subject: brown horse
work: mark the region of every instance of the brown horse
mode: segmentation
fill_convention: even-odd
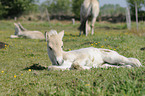
[[[96,0],[84,0],[83,4],[81,5],[80,16],[81,24],[79,28],[80,30],[80,34],[78,35],[81,35],[81,31],[83,31],[83,33],[87,36],[88,35],[88,31],[90,31],[90,28],[92,32],[92,36],[94,33],[94,25],[96,21],[96,19],[99,14],[99,2]],[[92,18],[91,25],[91,29],[90,27],[88,24],[88,19],[91,15]]]

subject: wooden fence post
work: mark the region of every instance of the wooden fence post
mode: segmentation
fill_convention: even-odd
[[[17,17],[14,17],[14,20],[17,21]]]
[[[73,26],[75,23],[75,19],[73,17],[72,20]]]

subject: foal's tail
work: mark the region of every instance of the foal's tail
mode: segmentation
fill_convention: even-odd
[[[78,29],[81,31],[85,32],[86,24],[86,22],[88,19],[91,13],[92,6],[90,5],[87,10],[84,9],[84,5],[81,6],[81,10],[80,15],[82,16],[80,16],[82,20],[81,23],[80,27]],[[83,15],[85,14],[81,12],[86,11],[88,11],[86,13],[88,14]],[[87,33],[83,33],[85,34]]]

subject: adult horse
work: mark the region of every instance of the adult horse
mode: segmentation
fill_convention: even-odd
[[[81,35],[81,31],[83,31],[83,33],[87,36],[88,35],[88,31],[90,31],[90,28],[92,32],[91,33],[93,36],[94,32],[94,25],[96,21],[96,19],[99,14],[99,2],[96,0],[84,0],[83,4],[81,5],[80,16],[81,24],[79,28],[80,30],[80,34],[78,35]],[[90,27],[88,23],[88,19],[91,15],[92,20],[91,22],[91,29]]]

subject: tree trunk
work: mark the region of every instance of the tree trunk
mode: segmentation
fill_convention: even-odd
[[[46,9],[47,21],[49,22],[50,21],[49,14],[47,8]]]
[[[137,2],[135,2],[135,10],[136,16],[136,20],[137,32],[138,30],[138,13]]]
[[[126,11],[126,19],[127,27],[130,31],[131,27],[131,19],[129,6],[127,6]]]

